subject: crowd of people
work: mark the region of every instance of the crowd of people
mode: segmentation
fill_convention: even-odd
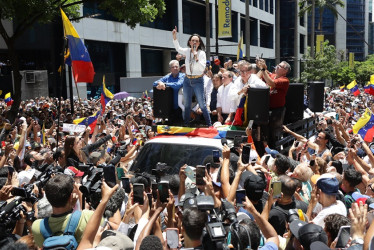
[[[179,174],[165,177],[167,166],[159,163],[153,173],[135,173],[128,170],[146,141],[158,136],[151,127],[160,122],[153,114],[153,99],[147,98],[112,100],[94,122],[88,120],[84,131],[75,131],[72,126],[63,126],[78,119],[93,116],[102,108],[99,100],[75,100],[73,114],[69,100],[45,97],[22,101],[16,121],[7,120],[9,109],[4,101],[0,101],[0,140],[1,144],[0,175],[0,249],[131,249],[335,249],[339,248],[370,249],[374,233],[374,170],[374,145],[370,144],[373,138],[352,131],[352,127],[367,109],[374,111],[374,104],[370,95],[364,93],[356,97],[344,92],[325,93],[325,112],[313,115],[317,121],[316,133],[306,137],[282,126],[283,132],[295,138],[286,155],[276,151],[266,139],[252,135],[252,130],[249,126],[238,143],[223,143],[222,155],[217,162],[214,158],[204,166],[180,166]],[[154,86],[161,91],[171,86],[174,94],[173,107],[175,112],[169,123],[191,125],[191,120],[202,116],[209,127],[214,122],[232,124],[237,118],[238,109],[249,88],[270,88],[271,130],[276,126],[281,126],[284,113],[284,98],[289,84],[286,75],[290,68],[287,62],[280,63],[272,74],[268,71],[264,59],[257,60],[255,64],[244,61],[226,63],[219,73],[212,75],[202,53],[203,46],[200,36],[191,36],[188,50],[179,47],[174,30],[174,44],[179,52],[186,56],[186,74],[180,72],[179,61],[170,61],[170,74],[155,82]],[[263,141],[265,155],[255,148],[254,141]],[[194,92],[199,106],[195,109],[192,106]],[[184,103],[182,112],[179,103]],[[60,101],[60,118],[58,111]]]

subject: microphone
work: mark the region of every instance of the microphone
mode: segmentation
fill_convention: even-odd
[[[193,48],[195,52],[196,50],[196,45],[194,43]]]
[[[106,218],[110,218],[111,217],[115,214],[117,210],[121,209],[122,203],[125,197],[125,192],[123,188],[119,187],[117,190],[110,199],[105,209],[104,215]]]
[[[221,138],[221,143],[223,146],[228,145],[227,140],[226,138]]]

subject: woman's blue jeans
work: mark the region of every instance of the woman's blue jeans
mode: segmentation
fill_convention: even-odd
[[[184,124],[188,126],[190,119],[191,108],[192,98],[193,93],[195,93],[199,106],[203,113],[204,118],[208,126],[211,126],[211,121],[210,116],[207,109],[204,94],[204,82],[203,77],[192,79],[185,77],[183,84],[184,105],[185,107],[183,116],[184,120]]]

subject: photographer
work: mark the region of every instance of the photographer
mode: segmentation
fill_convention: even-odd
[[[72,177],[62,174],[58,174],[50,179],[47,183],[44,188],[45,194],[49,202],[52,206],[53,211],[52,216],[48,218],[48,224],[52,232],[52,233],[63,232],[71,216],[73,209],[78,198],[78,193],[73,192],[74,188],[74,181]],[[78,243],[79,243],[82,238],[83,232],[87,225],[88,221],[92,215],[94,211],[83,210],[76,230],[74,236]],[[32,232],[36,243],[39,247],[43,247],[44,238],[41,232],[40,225],[43,221],[40,219],[34,222],[32,226]]]

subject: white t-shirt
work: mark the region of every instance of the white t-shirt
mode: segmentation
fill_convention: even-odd
[[[339,214],[345,216],[347,216],[347,210],[345,205],[342,201],[338,200],[337,201],[337,202],[333,204],[328,207],[323,208],[321,204],[319,203],[318,202],[313,211],[315,213],[317,213],[317,216],[312,220],[314,224],[321,226],[323,229],[325,225],[324,220],[325,217],[331,214]]]
[[[224,84],[221,85],[218,90],[217,97],[217,108],[221,107],[222,109],[222,114],[228,114],[236,111],[236,106],[234,101],[230,99],[229,94],[231,88],[233,88],[234,84],[235,83],[231,82],[229,84],[225,86]]]

